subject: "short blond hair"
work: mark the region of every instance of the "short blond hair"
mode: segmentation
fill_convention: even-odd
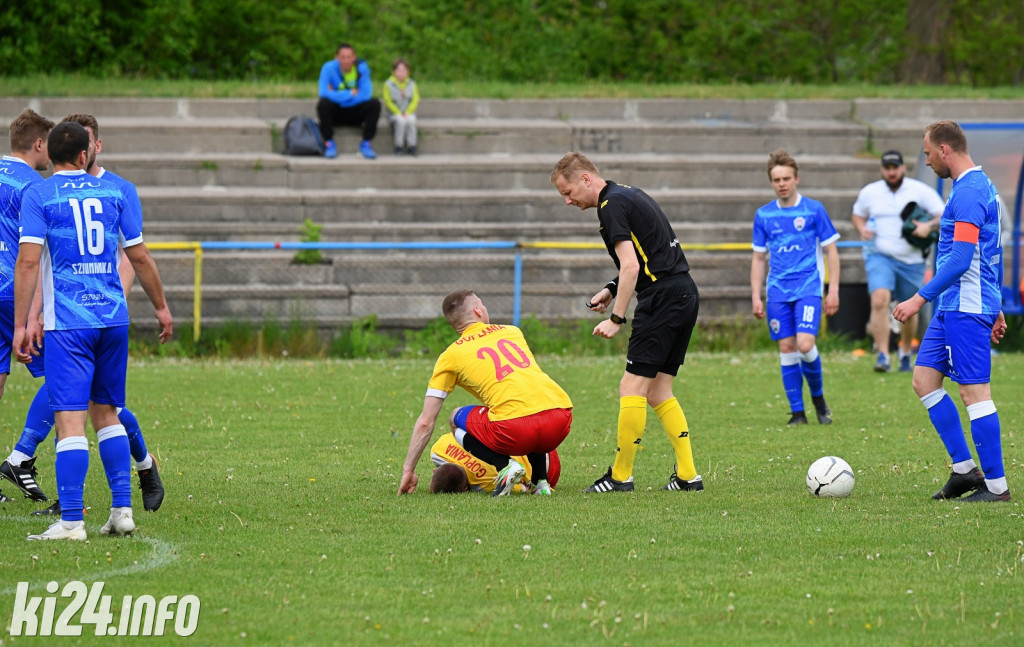
[[[571,152],[562,157],[555,166],[551,174],[550,180],[553,185],[559,177],[563,177],[568,180],[572,180],[581,173],[586,172],[598,177],[601,177],[595,165],[584,155],[578,152]]]

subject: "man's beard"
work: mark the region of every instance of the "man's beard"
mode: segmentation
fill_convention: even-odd
[[[898,190],[901,186],[905,177],[901,176],[896,182],[890,182],[887,180],[885,180],[890,190],[894,192]]]

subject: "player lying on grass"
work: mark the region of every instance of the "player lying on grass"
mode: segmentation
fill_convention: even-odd
[[[493,466],[479,459],[463,448],[452,431],[441,436],[431,448],[431,458],[436,467],[431,477],[430,493],[459,493],[471,490],[481,492],[494,493],[497,472]],[[518,483],[513,485],[512,491],[532,493],[534,489],[531,481],[533,472],[532,465],[526,457],[522,456],[511,457],[525,467],[525,473]],[[545,456],[548,481],[552,489],[556,486],[560,475],[560,461],[556,450]]]
[[[479,297],[470,290],[460,290],[447,295],[442,305],[443,315],[460,336],[439,357],[428,385],[422,411],[415,424],[403,470],[399,494],[413,493],[418,482],[415,467],[432,436],[445,398],[459,385],[482,402],[484,406],[465,406],[454,410],[448,422],[461,445],[475,456],[497,468],[496,485],[492,496],[506,495],[525,473],[524,465],[510,456],[525,455],[534,466],[533,480],[536,494],[551,494],[544,455],[554,450],[568,436],[572,418],[571,401],[563,389],[540,369],[521,331],[517,327],[489,323],[489,313]]]

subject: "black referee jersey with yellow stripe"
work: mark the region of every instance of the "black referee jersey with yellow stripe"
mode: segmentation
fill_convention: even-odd
[[[641,270],[638,276],[635,291],[639,294],[661,278],[689,271],[689,266],[670,223],[658,204],[642,190],[608,181],[600,194],[598,204],[598,215],[602,239],[617,268],[621,265],[615,251],[615,244],[620,241],[631,241],[633,245]]]

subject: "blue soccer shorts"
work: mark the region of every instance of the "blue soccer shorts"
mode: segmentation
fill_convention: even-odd
[[[955,311],[937,311],[933,317],[920,344],[916,365],[936,369],[958,384],[984,384],[991,382],[991,354],[990,337],[997,315],[972,314]]]
[[[804,333],[817,336],[819,330],[822,305],[822,298],[819,296],[805,297],[795,301],[781,302],[769,301],[766,306],[766,317],[769,326],[771,339],[776,341],[790,337],[794,337],[797,333]]]
[[[869,293],[883,288],[889,290],[894,298],[899,301],[904,301],[912,297],[923,285],[926,268],[925,262],[912,264],[904,263],[883,254],[872,253],[865,260],[865,268]]]
[[[45,369],[50,395],[51,408],[56,411],[76,411],[87,410],[90,402],[121,407],[125,406],[125,382],[128,354],[128,325],[115,327],[46,332],[47,352],[45,356]]]

